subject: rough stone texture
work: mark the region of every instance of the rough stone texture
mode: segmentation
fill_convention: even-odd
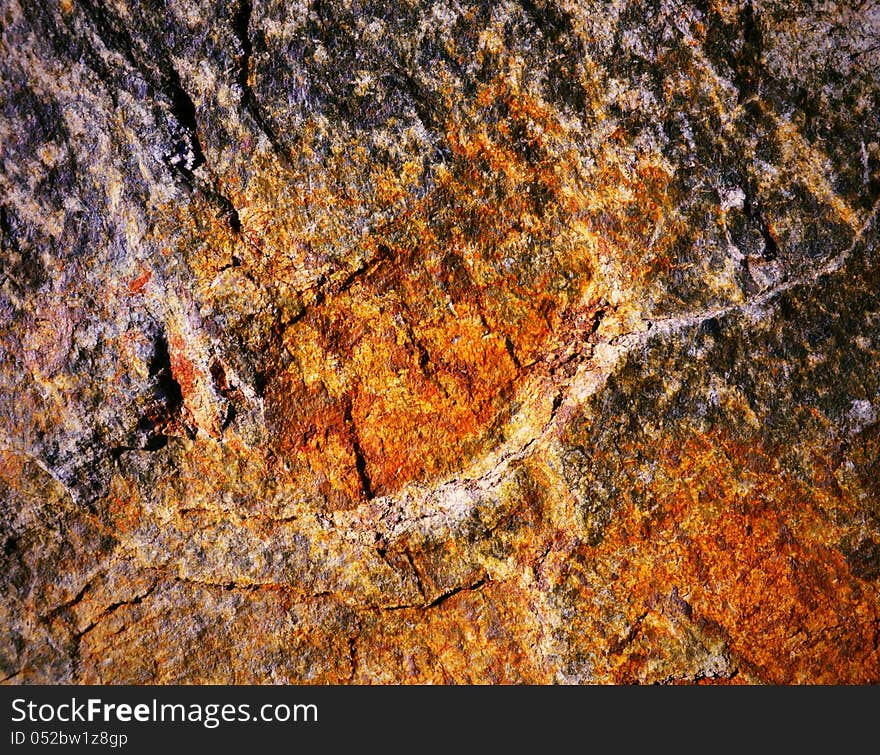
[[[0,535],[0,672],[7,682],[565,682],[880,682],[880,145],[880,2],[868,0],[834,3],[539,0],[427,1],[1,0]]]

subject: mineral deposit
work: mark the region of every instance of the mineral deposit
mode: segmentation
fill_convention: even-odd
[[[0,674],[7,683],[880,683],[880,1],[488,0],[0,0]]]

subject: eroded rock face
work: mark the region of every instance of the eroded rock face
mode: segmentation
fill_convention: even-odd
[[[37,4],[3,0],[0,304],[0,482],[2,517],[0,671],[9,682],[880,682],[880,321],[877,200],[880,192],[880,3],[836,3],[805,10],[782,2],[267,2],[65,0]]]

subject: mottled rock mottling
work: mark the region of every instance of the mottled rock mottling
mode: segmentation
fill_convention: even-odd
[[[0,673],[7,682],[624,683],[880,683],[880,77],[880,3],[703,2],[246,0],[238,1],[2,0],[0,22],[0,506]]]

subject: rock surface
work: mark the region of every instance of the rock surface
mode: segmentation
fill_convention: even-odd
[[[624,683],[880,683],[880,119],[880,3],[697,2],[252,0],[248,1],[1,0],[0,503],[0,673],[7,682]]]

